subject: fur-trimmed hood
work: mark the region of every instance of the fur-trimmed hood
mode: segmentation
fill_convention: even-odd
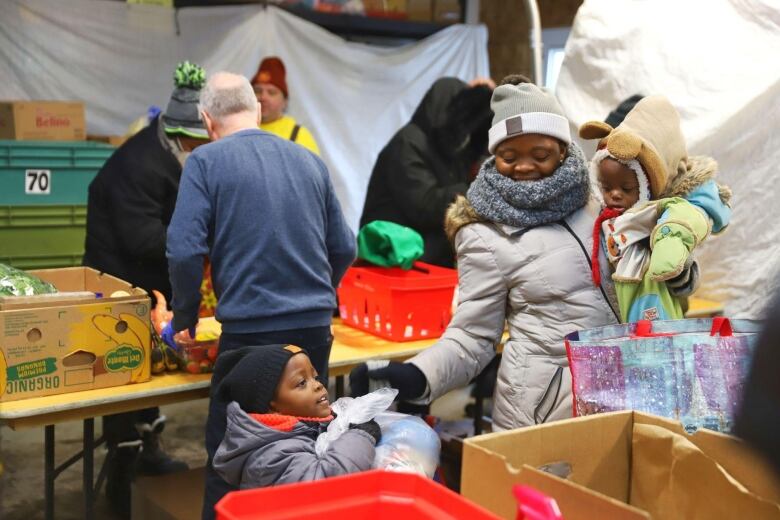
[[[445,230],[448,240],[453,244],[457,233],[462,227],[475,222],[485,222],[486,220],[478,215],[476,211],[465,196],[459,195],[453,203],[448,207],[445,217]]]
[[[685,172],[679,174],[666,188],[661,198],[680,196],[678,197],[684,197],[706,182],[714,178],[718,169],[717,161],[710,157],[706,156],[691,156],[687,158]],[[727,186],[716,182],[720,198],[725,205],[730,206],[730,201],[732,194],[731,189]]]

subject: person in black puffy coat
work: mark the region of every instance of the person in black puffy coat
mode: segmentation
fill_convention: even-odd
[[[490,79],[476,79],[468,84],[456,78],[446,77],[435,81],[423,98],[409,122],[398,131],[380,153],[372,172],[360,223],[360,227],[375,220],[391,221],[414,229],[423,236],[425,250],[420,260],[445,267],[453,267],[455,255],[444,233],[444,217],[446,209],[459,194],[464,194],[483,157],[487,156],[488,130],[491,124],[490,98],[494,84]]]

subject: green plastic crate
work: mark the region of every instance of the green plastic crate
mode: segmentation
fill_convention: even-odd
[[[0,205],[40,206],[51,205],[73,205],[86,204],[89,184],[102,166],[115,150],[111,145],[88,141],[24,141],[0,140]]]
[[[74,266],[81,265],[84,248],[87,210],[85,205],[55,205],[51,206],[0,206],[0,262],[22,269],[31,269]]]

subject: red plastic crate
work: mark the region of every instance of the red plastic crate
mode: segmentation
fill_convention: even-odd
[[[438,338],[445,330],[452,316],[451,309],[454,290],[458,280],[457,271],[416,261],[411,270],[371,266],[349,268],[342,280],[338,290],[340,316],[345,324],[384,338],[398,342],[429,338]]]
[[[499,517],[439,484],[415,474],[397,473],[377,470],[315,481],[233,492],[225,496],[216,506],[217,520],[321,520],[331,518],[341,520],[419,520],[426,519],[449,520],[495,520]]]

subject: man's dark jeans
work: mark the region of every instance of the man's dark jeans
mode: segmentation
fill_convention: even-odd
[[[248,346],[258,346],[274,344],[293,344],[304,348],[309,354],[312,364],[319,374],[323,384],[327,385],[328,375],[328,361],[333,340],[329,326],[247,334],[222,334],[219,347],[220,353]],[[215,516],[214,506],[226,493],[238,489],[224,481],[212,468],[212,459],[224,436],[226,425],[226,403],[213,398],[215,390],[219,384],[218,377],[223,376],[215,373],[211,383],[211,394],[208,417],[206,425],[206,448],[208,457],[206,472],[204,502],[202,516],[203,520],[213,520]]]

